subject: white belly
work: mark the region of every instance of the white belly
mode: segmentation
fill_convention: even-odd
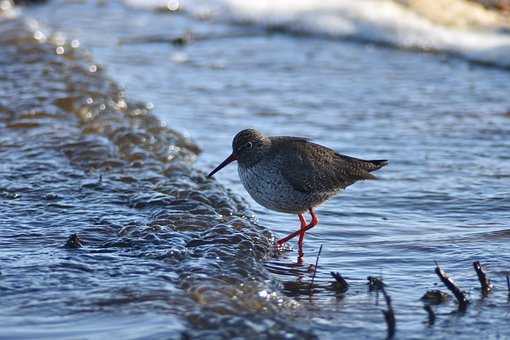
[[[327,193],[316,193],[310,194],[297,191],[288,183],[282,175],[278,166],[264,166],[263,161],[249,168],[238,166],[238,172],[243,185],[253,199],[261,205],[269,209],[289,213],[301,213],[321,203],[336,193],[335,192]]]

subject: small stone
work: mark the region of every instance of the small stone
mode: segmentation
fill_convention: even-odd
[[[429,290],[422,296],[421,300],[428,303],[433,304],[439,304],[447,301],[449,297],[448,294],[439,290]]]

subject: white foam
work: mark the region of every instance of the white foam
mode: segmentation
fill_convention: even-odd
[[[0,0],[0,20],[3,18],[13,18],[17,16],[18,12],[15,7],[12,1],[10,0]]]
[[[199,1],[183,0],[181,5],[189,10],[203,7],[207,3],[218,16],[234,21],[266,26],[277,26],[292,32],[326,35],[333,37],[356,39],[393,45],[397,47],[439,51],[455,54],[473,61],[488,63],[510,68],[510,36],[509,32],[456,28],[437,25],[390,0],[247,0]],[[148,4],[147,0],[125,0],[131,3]],[[151,0],[148,2],[156,2],[159,0]]]
[[[124,3],[128,5],[128,6],[140,8],[145,9],[150,9],[165,7],[168,1],[164,0],[124,0]]]

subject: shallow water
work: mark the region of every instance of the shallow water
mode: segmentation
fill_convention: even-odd
[[[2,247],[2,285],[7,293],[1,313],[6,335],[19,329],[27,314],[38,327],[38,336],[89,334],[107,326],[128,337],[198,335],[302,335],[328,338],[339,332],[348,336],[384,338],[386,326],[380,311],[385,304],[366,288],[367,275],[382,275],[392,297],[397,319],[398,338],[504,337],[510,334],[504,273],[509,270],[509,143],[510,72],[483,67],[439,54],[420,54],[347,41],[274,32],[261,27],[233,24],[213,17],[206,20],[187,14],[169,14],[131,8],[118,3],[54,3],[26,10],[28,15],[38,18],[43,32],[64,31],[68,42],[76,38],[93,56],[90,61],[81,56],[68,63],[104,64],[107,74],[124,87],[127,99],[150,102],[155,114],[171,127],[192,138],[203,150],[194,166],[189,165],[197,150],[177,134],[160,139],[161,130],[146,132],[148,122],[109,116],[93,125],[87,112],[76,107],[95,104],[113,98],[118,112],[119,91],[102,76],[89,78],[71,68],[64,80],[42,78],[28,84],[13,70],[12,77],[19,85],[3,91],[7,99],[38,88],[51,104],[35,102],[27,93],[28,103],[3,100],[4,113],[40,105],[60,116],[43,126],[32,127],[33,119],[15,118],[21,130],[10,122],[4,124],[4,173],[18,176],[3,183],[4,223],[3,233],[9,240]],[[306,235],[304,265],[296,265],[296,250],[272,257],[270,229],[279,237],[298,228],[297,217],[271,212],[257,206],[241,188],[234,165],[216,175],[217,181],[206,181],[203,176],[229,154],[232,135],[244,127],[255,127],[270,135],[303,135],[355,157],[390,159],[390,165],[379,172],[380,181],[357,183],[318,209],[321,224]],[[429,327],[420,297],[439,282],[433,271],[435,259],[469,292],[473,303],[465,314],[457,313],[453,302],[435,307],[437,322]],[[476,259],[485,264],[497,289],[488,298],[481,300],[477,280],[471,264]],[[343,297],[330,290],[330,271],[339,271],[352,286]],[[89,243],[77,252],[61,248],[68,235],[77,231]],[[311,275],[308,267],[323,244],[313,295],[308,292]],[[183,46],[167,42],[191,29],[196,39]],[[85,117],[85,127],[60,117],[70,106],[79,118]],[[166,145],[177,143],[185,150],[168,161]],[[40,72],[57,57],[45,53],[43,60],[33,65]],[[110,125],[120,124],[122,134],[108,133]],[[26,140],[26,129],[37,132],[30,145]],[[260,227],[244,217],[250,215],[249,204]],[[134,110],[123,109],[126,115],[146,108],[137,103]],[[57,90],[64,91],[64,98],[81,98],[60,102]],[[82,322],[97,323],[97,329],[84,327]],[[35,168],[26,166],[35,152]],[[54,333],[57,324],[70,333]],[[37,293],[42,303],[29,303]],[[62,126],[55,137],[55,119]],[[41,182],[38,192],[30,186]],[[126,124],[137,132],[125,132]],[[44,211],[44,219],[32,217]],[[20,70],[29,62],[21,60]],[[83,310],[90,311],[83,321]]]
[[[104,337],[106,333],[127,338],[196,336],[209,334],[221,336],[250,334],[252,326],[247,318],[234,320],[232,315],[257,313],[260,309],[281,317],[271,317],[272,327],[261,332],[277,337],[281,332],[306,333],[288,324],[284,315],[292,314],[296,304],[274,290],[260,261],[270,250],[271,234],[245,217],[248,213],[239,199],[189,167],[199,149],[177,133],[164,127],[143,105],[126,101],[116,85],[108,80],[92,61],[72,49],[59,56],[55,45],[37,41],[32,31],[20,20],[2,20],[0,24],[2,70],[0,138],[1,165],[0,196],[2,218],[0,222],[0,289],[2,293],[0,312],[1,338],[89,338]],[[76,232],[84,243],[82,247],[66,247],[66,239]],[[224,328],[227,317],[232,326]]]

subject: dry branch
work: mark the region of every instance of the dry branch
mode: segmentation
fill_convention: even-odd
[[[445,286],[453,293],[457,300],[459,304],[459,309],[463,311],[468,307],[469,301],[466,296],[465,292],[460,289],[456,284],[448,275],[444,270],[440,268],[437,262],[436,264],[435,272],[439,277]]]
[[[387,339],[392,339],[394,336],[396,328],[396,321],[393,308],[392,305],[391,298],[387,293],[381,280],[381,284],[380,289],[382,292],[386,302],[388,310],[383,310],[382,312],[385,318],[385,320],[387,324]]]
[[[340,293],[344,293],[349,289],[349,285],[345,279],[344,279],[340,273],[336,272],[330,272],[331,276],[336,280],[332,283],[332,287],[336,292]]]
[[[474,263],[473,261],[473,266],[477,274],[479,281],[481,285],[482,292],[485,296],[486,295],[491,291],[492,291],[493,285],[490,280],[487,276],[482,267],[479,261],[475,261]]]
[[[317,269],[318,264],[322,249],[323,245],[321,244],[319,251],[316,258],[315,266],[313,274],[311,283],[310,284],[309,289],[310,293],[312,293],[313,283],[314,285],[314,280],[316,275]]]

